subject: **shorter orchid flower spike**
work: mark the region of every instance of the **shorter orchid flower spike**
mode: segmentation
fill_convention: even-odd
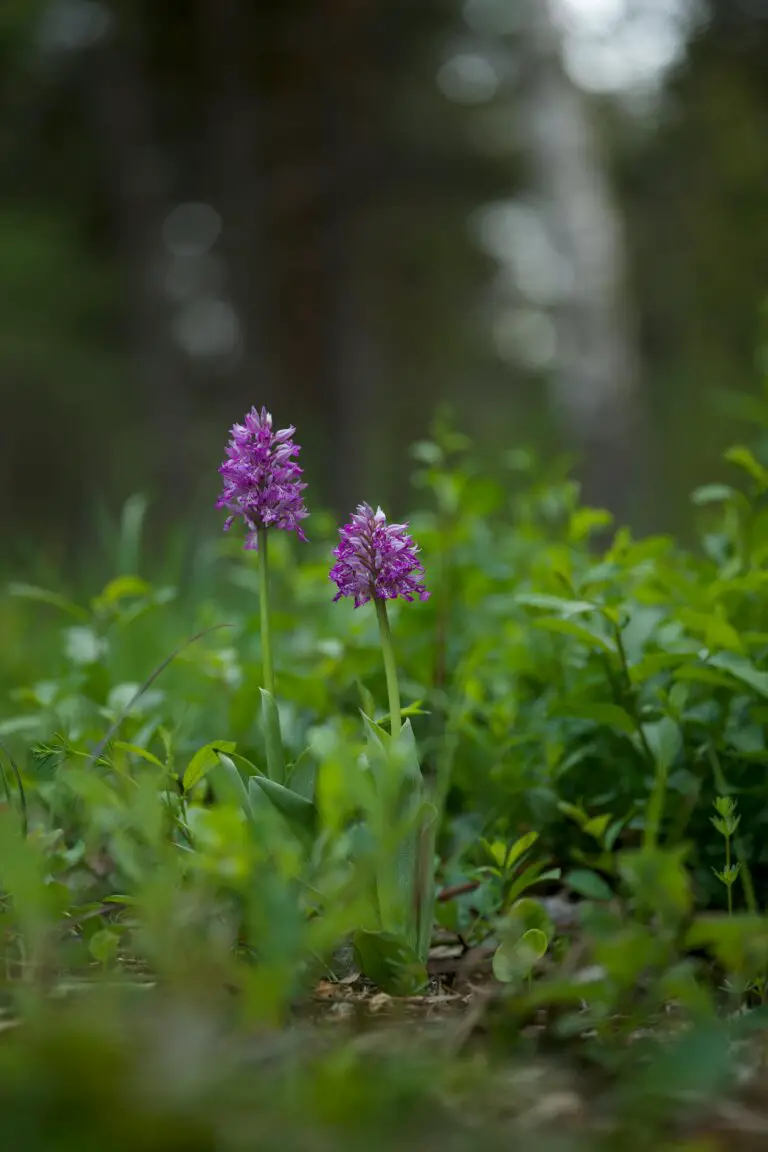
[[[370,505],[364,503],[359,505],[349,523],[339,530],[340,542],[334,551],[336,562],[330,572],[330,578],[338,587],[335,602],[346,595],[354,598],[356,608],[372,600],[391,600],[400,597],[410,601],[417,597],[424,602],[430,595],[420,578],[425,572],[417,557],[419,549],[407,531],[408,524],[388,524],[384,513],[380,507],[374,512]]]

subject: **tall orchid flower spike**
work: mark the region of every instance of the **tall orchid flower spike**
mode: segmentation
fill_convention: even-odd
[[[234,424],[226,451],[227,458],[218,470],[223,478],[223,489],[216,503],[216,508],[227,508],[230,513],[224,526],[227,531],[236,519],[242,518],[248,531],[245,548],[255,549],[262,542],[262,531],[271,528],[296,532],[300,540],[307,540],[300,523],[308,514],[302,494],[306,486],[300,479],[302,470],[295,461],[301,447],[293,442],[294,427],[273,431],[271,414],[263,406],[260,412],[254,407],[245,417],[243,424]]]
[[[294,442],[295,427],[274,431],[272,417],[264,406],[259,412],[254,406],[246,415],[242,424],[234,424],[226,451],[226,458],[219,470],[223,480],[223,489],[216,503],[216,508],[226,508],[230,513],[223,527],[227,531],[235,520],[242,519],[247,531],[245,548],[259,551],[261,624],[264,677],[264,687],[271,695],[274,691],[274,676],[270,633],[269,610],[267,537],[270,530],[294,531],[301,541],[307,541],[301,523],[308,515],[303,496],[306,486],[301,480],[302,470],[296,462],[301,447]]]
[[[408,532],[408,524],[389,524],[380,506],[375,512],[370,505],[364,503],[359,505],[350,522],[340,529],[340,542],[334,551],[336,562],[330,572],[330,579],[338,586],[335,602],[344,597],[353,597],[356,609],[373,599],[376,607],[389,694],[391,731],[393,735],[399,734],[401,727],[400,697],[391,635],[385,601],[399,598],[427,600],[430,594],[422,581],[424,569],[418,558],[419,549]]]

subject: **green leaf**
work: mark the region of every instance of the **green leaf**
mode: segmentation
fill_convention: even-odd
[[[658,771],[662,774],[666,774],[678,755],[682,747],[682,733],[677,723],[670,717],[665,716],[658,721],[643,725],[643,733],[655,760]]]
[[[266,690],[261,688],[263,730],[266,748],[267,766],[267,774],[270,779],[284,785],[286,778],[285,758],[282,741],[278,708],[273,696]]]
[[[116,957],[120,942],[120,935],[111,929],[106,928],[96,932],[89,941],[89,951],[93,958],[105,965]]]
[[[751,687],[762,696],[768,698],[768,672],[763,672],[759,670],[748,660],[730,653],[722,652],[711,656],[708,661],[709,665],[727,672],[732,676]]]
[[[186,792],[190,791],[218,762],[218,752],[230,753],[235,751],[236,743],[228,741],[215,741],[201,747],[193,756],[184,773],[183,780],[183,787]]]
[[[405,996],[416,995],[428,985],[427,967],[419,958],[415,950],[400,936],[385,932],[358,931],[354,936],[353,940],[360,968],[366,976],[385,992],[394,996]]]
[[[565,875],[565,882],[573,891],[587,899],[599,901],[607,901],[613,899],[613,892],[607,883],[598,873],[585,869],[576,869]]]
[[[693,900],[689,875],[683,864],[683,857],[688,848],[684,846],[674,849],[652,847],[622,852],[619,857],[619,870],[624,881],[638,904],[646,914],[660,915],[665,921],[677,923],[688,913]]]
[[[288,781],[291,791],[310,801],[314,800],[317,772],[317,763],[310,749],[306,749],[290,768],[288,775]]]
[[[506,853],[506,867],[509,869],[528,851],[539,838],[539,834],[535,829],[525,834],[516,841]],[[502,866],[505,860],[501,860]]]
[[[260,794],[266,794],[274,807],[295,830],[314,835],[317,825],[317,810],[311,801],[273,780],[263,776],[251,776],[248,783],[248,790],[251,806],[259,802]]]
[[[723,673],[718,672],[711,668],[695,664],[686,664],[674,672],[673,676],[676,681],[708,684],[733,690],[734,686],[732,679]]]
[[[124,575],[111,580],[93,602],[94,609],[101,610],[113,607],[122,600],[128,598],[146,596],[152,591],[152,587],[146,580],[134,575]]]
[[[613,656],[617,655],[617,650],[615,642],[594,629],[579,624],[572,620],[548,617],[536,619],[532,622],[536,628],[573,637],[585,644],[590,650],[595,651],[599,650]]]
[[[493,971],[496,979],[503,983],[512,983],[529,975],[537,963],[546,953],[548,945],[547,938],[542,931],[532,927],[517,939],[504,940],[497,949],[492,960]]]
[[[602,843],[603,838],[612,818],[611,813],[604,813],[591,818],[584,824],[583,829],[584,833],[595,839],[598,843]]]
[[[727,971],[754,974],[765,971],[768,966],[768,921],[766,917],[748,913],[738,913],[731,916],[723,914],[712,913],[698,916],[688,932],[687,943],[690,948],[707,948]]]
[[[727,484],[712,483],[697,488],[691,495],[692,502],[698,506],[703,506],[715,503],[723,503],[738,499],[743,500],[742,494]]]
[[[573,703],[553,709],[552,715],[577,718],[592,721],[597,724],[615,728],[627,735],[634,735],[637,730],[637,726],[631,715],[621,706],[609,702],[601,703]]]
[[[129,753],[130,754],[137,756],[145,761],[165,770],[166,766],[161,762],[157,756],[147,750],[132,744],[121,741],[116,741],[114,745],[115,748]]]
[[[90,617],[88,611],[62,595],[46,589],[24,583],[17,582],[9,584],[8,591],[11,596],[46,604],[61,610],[80,619],[86,620]]]
[[[375,702],[369,689],[365,686],[361,680],[357,679],[356,684],[360,694],[362,711],[364,715],[373,716],[375,712]]]
[[[538,900],[531,898],[524,898],[517,901],[511,906],[499,928],[500,935],[507,938],[517,939],[529,930],[534,929],[542,933],[547,943],[553,939],[555,931],[553,923],[543,904]]]
[[[746,471],[756,482],[760,490],[768,490],[768,469],[759,463],[750,449],[743,445],[737,445],[727,450],[724,454],[724,459]]]
[[[241,774],[233,760],[223,752],[219,752],[214,765],[208,768],[207,774],[217,802],[221,804],[231,804],[239,808],[249,817],[251,816],[251,806],[248,793]]]
[[[567,801],[558,801],[557,806],[560,811],[572,819],[583,829],[585,825],[589,822],[590,817],[582,808]]]
[[[561,869],[557,868],[545,869],[541,861],[530,865],[526,868],[515,878],[506,895],[506,904],[509,908],[523,893],[536,884],[560,879]]]
[[[545,594],[522,594],[515,597],[516,602],[525,607],[539,608],[557,612],[562,618],[566,619],[572,616],[599,611],[599,607],[592,602],[577,600],[572,600]]]

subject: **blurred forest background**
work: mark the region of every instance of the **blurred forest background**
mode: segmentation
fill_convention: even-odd
[[[253,403],[270,405],[279,424],[297,424],[313,498],[343,513],[363,497],[404,511],[411,439],[424,434],[438,405],[450,402],[458,424],[494,452],[533,442],[550,456],[565,448],[581,454],[586,494],[643,529],[685,529],[689,488],[717,473],[719,452],[738,431],[736,397],[759,389],[757,351],[763,295],[768,288],[768,0],[101,0],[0,0],[0,456],[0,507],[8,559],[25,540],[59,564],[87,551],[97,505],[114,508],[135,489],[149,493],[157,517],[210,525],[227,428]]]

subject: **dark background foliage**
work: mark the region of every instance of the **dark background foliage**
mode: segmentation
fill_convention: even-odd
[[[566,447],[581,453],[589,496],[648,527],[681,526],[689,487],[710,471],[730,432],[727,398],[754,387],[753,355],[768,252],[765,58],[768,4],[712,0],[704,5],[559,1],[549,22],[543,5],[489,1],[336,0],[5,0],[0,21],[0,247],[0,384],[5,402],[0,441],[0,514],[19,540],[33,536],[55,557],[81,555],[97,501],[113,506],[137,487],[153,494],[157,516],[209,515],[226,429],[252,403],[265,403],[300,428],[315,497],[344,511],[361,497],[404,502],[407,442],[424,431],[437,402],[453,401],[460,423],[490,448],[536,439],[550,451]],[[618,76],[583,55],[623,43]]]

